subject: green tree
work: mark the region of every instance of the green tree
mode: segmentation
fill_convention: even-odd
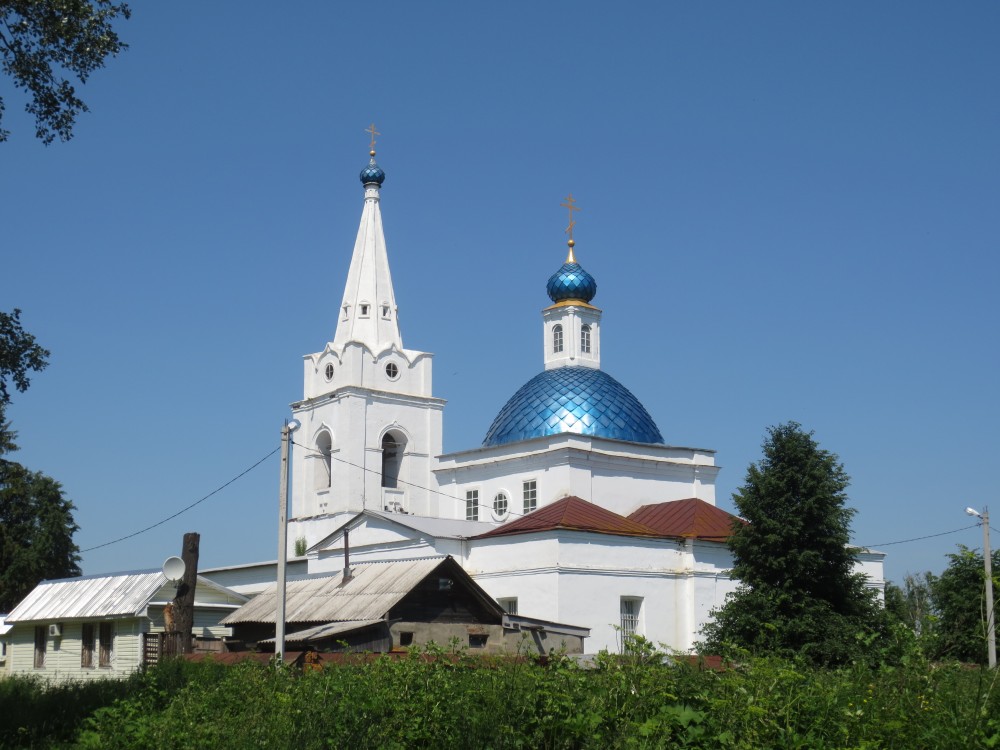
[[[15,308],[12,313],[0,312],[0,417],[2,417],[2,409],[10,403],[11,396],[8,384],[10,382],[20,392],[25,392],[30,384],[29,371],[42,371],[47,365],[50,352],[39,345],[32,334],[25,332],[20,322],[21,310]]]
[[[846,505],[849,479],[837,456],[819,447],[811,433],[804,432],[799,424],[792,422],[769,428],[761,462],[749,466],[744,485],[733,494],[740,515],[749,523],[736,523],[729,543],[734,559],[732,574],[741,585],[714,614],[714,621],[704,629],[704,649],[723,653],[732,645],[755,653],[800,654],[818,664],[842,663],[859,655],[860,646],[884,634],[887,622],[873,592],[866,587],[864,576],[855,572],[855,551],[849,546],[850,524],[855,511]]]
[[[941,575],[932,581],[933,606],[937,619],[930,647],[930,655],[934,658],[952,658],[964,661],[985,664],[987,660],[984,559],[982,552],[960,545],[957,553],[948,554],[949,565]],[[1000,570],[1000,551],[991,553],[994,570]],[[1000,602],[1000,591],[993,580],[994,602]]]
[[[5,410],[11,399],[10,386],[21,392],[26,391],[30,383],[29,372],[43,370],[48,364],[47,359],[50,353],[36,342],[35,337],[23,329],[20,320],[21,310],[15,308],[12,313],[0,312],[0,456],[17,448],[13,441],[14,435],[5,418]]]
[[[14,433],[4,419],[5,408],[11,402],[11,388],[24,393],[30,383],[29,373],[45,369],[49,352],[37,343],[34,336],[24,330],[20,322],[20,310],[16,309],[10,314],[0,312],[0,611],[8,611],[41,580],[79,575],[79,551],[71,539],[78,528],[73,518],[74,505],[65,498],[58,482],[43,474],[31,471],[20,464],[6,459],[6,455],[15,450]]]
[[[74,77],[83,85],[92,72],[104,66],[105,60],[128,48],[113,29],[112,21],[119,17],[128,19],[131,12],[127,4],[103,0],[0,0],[0,57],[4,73],[11,77],[15,86],[31,96],[24,109],[35,118],[36,136],[48,145],[57,137],[64,141],[70,140],[77,113],[89,111],[66,75]],[[0,128],[0,141],[7,141],[10,132]],[[0,121],[4,110],[4,102],[0,97]]]
[[[937,619],[934,609],[933,587],[937,579],[931,572],[919,574],[908,573],[904,578],[902,587],[888,581],[885,590],[885,609],[896,619],[902,623],[924,642],[931,638],[936,629]]]
[[[80,575],[78,546],[73,542],[73,534],[79,529],[73,518],[74,505],[64,497],[60,484],[42,473],[30,471],[18,463],[0,458],[0,611],[8,612],[42,580]]]

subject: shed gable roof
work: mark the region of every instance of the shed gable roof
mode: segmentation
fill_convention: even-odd
[[[286,623],[322,623],[383,620],[391,608],[411,592],[427,577],[440,569],[456,580],[500,619],[504,610],[449,556],[397,561],[365,562],[352,566],[352,577],[344,582],[343,572],[332,575],[288,582],[286,586]],[[276,583],[221,621],[225,625],[244,623],[275,623],[277,598]]]
[[[140,614],[168,582],[161,570],[147,570],[130,572],[80,577],[41,582],[21,601],[7,617],[8,622],[44,621],[58,619],[74,619],[132,617]],[[228,599],[234,604],[245,602],[247,598],[198,575],[196,587],[196,606],[205,604],[197,592],[210,588],[214,593],[223,592],[225,596],[212,595],[212,604],[222,604]]]

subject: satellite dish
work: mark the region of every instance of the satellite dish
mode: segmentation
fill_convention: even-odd
[[[184,562],[180,557],[172,556],[166,559],[162,566],[162,572],[169,581],[178,581],[183,577],[186,567]]]

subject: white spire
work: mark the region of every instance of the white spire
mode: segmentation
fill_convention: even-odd
[[[397,312],[380,212],[380,186],[385,175],[375,162],[373,149],[371,161],[362,174],[365,192],[365,202],[342,301],[333,346],[338,352],[351,342],[363,344],[374,354],[387,350],[394,346],[398,351],[403,348],[397,320]]]

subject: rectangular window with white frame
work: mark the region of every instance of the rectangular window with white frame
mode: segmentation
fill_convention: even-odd
[[[475,521],[479,520],[479,490],[468,490],[466,493],[466,520]]]
[[[526,514],[532,512],[537,509],[537,480],[525,480],[523,483],[523,512]]]

